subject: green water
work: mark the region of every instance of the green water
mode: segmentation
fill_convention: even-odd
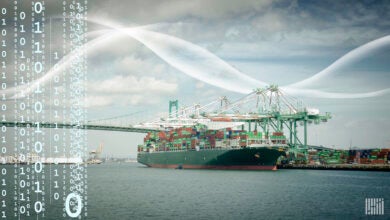
[[[390,172],[339,171],[291,170],[265,171],[184,170],[146,168],[139,164],[123,163],[121,164],[112,164],[90,165],[88,169],[88,192],[87,219],[390,219]],[[385,212],[383,216],[375,217],[365,215],[365,198],[385,198]],[[46,219],[61,219],[64,212],[62,203],[52,204],[46,206]]]

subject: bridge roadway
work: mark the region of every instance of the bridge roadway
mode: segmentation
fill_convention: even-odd
[[[39,126],[39,128],[63,128],[70,129],[74,128],[79,129],[98,130],[115,131],[126,132],[145,133],[153,131],[157,131],[153,129],[141,128],[140,128],[129,126],[104,125],[90,124],[79,125],[75,124],[66,123],[54,122],[56,123],[51,122],[47,122],[39,123],[27,122],[0,122],[0,126],[3,127],[3,126],[10,127],[35,127]]]

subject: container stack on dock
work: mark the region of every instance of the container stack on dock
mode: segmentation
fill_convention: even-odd
[[[329,149],[308,149],[310,150],[301,149],[300,151],[296,151],[288,154],[287,159],[290,163],[297,164],[323,165],[342,164],[388,164],[390,161],[390,149],[371,149],[351,150]],[[285,165],[288,162],[284,161]]]
[[[349,154],[346,155],[347,159],[346,163],[368,164],[386,164],[388,163],[390,154],[389,153],[390,149],[366,149],[362,150],[351,150],[344,152]]]
[[[357,150],[350,152],[354,154],[354,157],[349,157],[353,159],[354,163],[367,164],[385,164],[389,162],[390,160],[390,149],[367,149],[363,150]]]

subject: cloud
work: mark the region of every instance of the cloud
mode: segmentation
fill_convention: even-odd
[[[243,0],[239,1],[231,0],[217,0],[211,1],[207,0],[193,1],[178,1],[174,0],[158,1],[145,0],[143,1],[102,1],[91,5],[90,10],[92,14],[98,14],[103,17],[108,16],[113,17],[117,20],[124,20],[136,22],[146,22],[151,23],[165,21],[170,21],[188,19],[198,19],[217,20],[229,18],[234,15],[240,15],[244,13],[248,13],[254,10],[259,11],[269,6],[274,1],[268,0],[257,1],[249,0]],[[121,5],[121,7],[113,7],[113,5]]]
[[[201,82],[197,82],[195,85],[196,88],[199,89],[203,88],[205,85],[205,83]]]
[[[169,0],[161,1],[114,1],[96,0],[90,1],[88,14],[111,19],[128,26],[164,22],[168,24],[155,31],[179,37],[208,49],[230,64],[237,64],[239,70],[250,70],[253,76],[266,82],[289,83],[305,77],[325,67],[350,50],[370,41],[389,34],[390,27],[389,10],[390,5],[385,1],[296,1],[292,2],[283,0],[271,1],[178,1]],[[119,109],[128,110],[127,105],[139,105],[139,107],[156,110],[167,103],[165,99],[179,96],[180,100],[188,103],[197,102],[207,103],[208,98],[224,95],[229,92],[206,84],[202,84],[188,77],[186,81],[173,80],[166,70],[173,70],[142,44],[124,35],[122,39],[105,45],[96,56],[90,55],[88,79],[93,81],[89,86],[87,104],[90,108],[89,112],[100,112],[106,105],[105,114],[112,116]],[[368,115],[376,115],[380,110],[388,119],[388,105],[382,101],[370,105],[364,103],[368,100],[348,101],[356,104],[348,106],[345,100],[319,101],[312,98],[309,103],[319,103],[323,111],[331,110],[336,114],[343,110],[357,117]],[[336,125],[319,134],[329,136],[328,141],[325,137],[319,143],[324,144],[341,142],[346,138],[340,134],[346,129],[342,127],[344,122],[335,118],[330,121]],[[388,75],[378,78],[377,72],[371,70],[369,65],[366,76],[372,80],[372,87],[378,86],[375,82],[381,81],[383,88],[389,81]],[[359,85],[346,79],[343,89],[367,89],[367,83]],[[349,73],[342,71],[343,75],[351,76],[356,80],[361,79],[354,69]],[[374,130],[389,131],[389,121]],[[321,84],[334,87],[334,83],[340,79],[334,79]],[[53,36],[52,46],[63,46],[54,40],[62,38]],[[376,144],[377,139],[370,137],[364,141]],[[340,137],[336,140],[332,139],[335,134]],[[62,13],[62,8],[57,8],[58,13]],[[367,124],[376,123],[368,119]],[[93,24],[87,28],[93,30]],[[180,76],[180,80],[188,76]],[[13,77],[6,79],[11,81]],[[127,76],[132,74],[133,78]]]
[[[104,96],[90,95],[92,96],[87,96],[85,99],[85,107],[88,108],[99,107],[108,106],[112,105],[114,100],[109,96]]]
[[[155,105],[161,102],[161,96],[157,95],[147,94],[132,94],[128,95],[124,94],[91,94],[93,95],[88,95],[85,99],[85,106],[86,108],[90,108],[111,107],[115,106],[118,107],[122,108],[125,106],[148,105]]]
[[[252,76],[256,75],[261,79],[262,75],[267,75],[266,81],[273,82],[279,82],[296,81],[324,68],[352,49],[370,41],[389,34],[390,21],[389,17],[390,5],[385,1],[368,2],[364,1],[279,1],[237,1],[233,2],[227,1],[159,1],[97,1],[91,4],[90,14],[98,14],[126,24],[131,23],[146,24],[160,22],[167,22],[166,26],[154,31],[173,35],[210,49],[209,45],[219,45],[213,51],[220,57],[230,63],[235,62],[241,70],[250,69],[253,65]],[[389,121],[377,128],[373,120],[367,120],[365,126],[356,126],[353,132],[343,126],[350,118],[344,120],[334,117],[330,122],[319,127],[318,138],[318,144],[329,146],[334,144],[348,146],[350,138],[361,145],[372,146],[378,146],[384,140],[382,136],[365,136],[361,134],[379,130],[384,131],[389,130]],[[363,118],[369,115],[376,115],[380,110],[388,118],[388,111],[382,110],[388,106],[380,101],[370,105],[364,104],[369,100],[333,100],[329,101],[310,99],[310,104],[315,103],[320,105],[322,111],[332,111],[335,116],[343,111],[352,117]],[[199,101],[207,103],[207,98],[215,96],[219,93],[224,94],[229,91],[222,91],[207,84],[195,92],[191,91],[196,85],[191,86],[183,85],[181,80],[180,89],[177,94],[189,103]],[[378,76],[374,71],[368,70],[374,83]],[[386,77],[380,79],[384,85],[390,80]],[[350,89],[350,81],[346,81],[345,89]],[[134,61],[134,66],[142,65],[141,61]],[[375,129],[364,129],[368,123]],[[352,87],[357,89],[367,86],[363,85]],[[351,72],[352,76],[357,79],[356,72]],[[309,142],[313,143],[314,138],[309,138]],[[136,55],[133,59],[142,59]],[[274,74],[277,70],[281,74]],[[134,97],[134,101],[141,99]],[[312,129],[309,135],[314,134]],[[118,42],[117,47],[122,47]],[[115,7],[120,3],[121,7]],[[314,130],[318,126],[312,126]]]
[[[278,13],[270,12],[266,12],[268,13],[262,14],[254,19],[253,18],[252,25],[257,28],[262,32],[272,33],[281,31],[285,30],[287,26],[287,22],[284,21],[282,16]]]
[[[147,59],[143,59],[138,57],[134,55],[130,55],[132,56],[127,56],[120,59],[116,61],[114,65],[118,72],[125,75],[130,74],[134,75],[135,74],[139,76],[146,75],[150,75],[162,77],[167,71],[167,65],[160,60],[151,58]]]
[[[86,99],[86,107],[91,108],[95,107],[118,106],[150,105],[157,104],[166,96],[172,96],[177,92],[178,86],[176,83],[166,81],[149,76],[141,77],[132,76],[115,76],[111,78],[103,80],[91,81],[87,83],[88,92]]]
[[[115,77],[101,81],[88,82],[88,91],[95,93],[113,94],[118,93],[132,94],[135,93],[148,93],[167,94],[171,94],[177,91],[178,84],[172,83],[157,79],[153,77],[142,77],[138,78],[134,76],[115,76]]]

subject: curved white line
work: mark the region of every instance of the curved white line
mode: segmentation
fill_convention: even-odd
[[[18,99],[23,97],[24,95],[32,93],[38,86],[43,86],[49,80],[53,77],[58,74],[66,68],[74,59],[77,55],[77,51],[73,51],[75,52],[70,53],[65,56],[57,63],[56,68],[52,67],[45,75],[29,84],[20,85],[18,86],[9,88],[2,91],[6,95],[13,95],[10,99]],[[108,33],[85,44],[86,47],[94,47],[101,44],[105,41],[110,40],[113,35],[112,33]],[[107,30],[101,30],[97,31],[89,32],[88,35],[96,35],[96,34],[100,35],[107,32]]]
[[[322,98],[343,99],[350,99],[365,98],[369,98],[373,97],[380,96],[390,93],[390,88],[385,89],[376,91],[361,93],[346,93],[326,92],[318,90],[308,89],[302,89],[291,87],[280,87],[280,89],[291,95],[296,96],[306,97],[317,98]]]
[[[117,33],[110,33],[86,43],[84,47],[90,51],[97,48],[98,45],[102,45],[103,41],[112,39],[120,34],[125,34],[137,40],[153,51],[157,55],[171,65],[182,72],[192,77],[212,85],[232,91],[246,94],[252,92],[251,89],[269,85],[266,83],[255,79],[246,75],[234,68],[218,57],[203,48],[178,38],[168,35],[146,30],[141,27],[124,28],[109,22],[102,22],[94,19],[89,21],[115,29]],[[296,88],[296,84],[282,87],[281,88],[293,95],[297,95],[309,97],[334,98],[363,98],[381,95],[389,92],[389,89],[365,93],[335,93],[313,90]],[[74,52],[64,57],[56,69],[51,69],[44,76],[39,79],[35,80],[31,86],[20,86],[7,89],[4,93],[9,93],[10,91],[21,90],[25,93],[31,93],[38,85],[42,85],[65,68],[76,57]],[[331,69],[340,66],[341,62],[336,62],[318,74],[308,79],[308,81],[319,78],[326,74]],[[354,56],[346,54],[344,59],[352,59]],[[20,98],[23,97],[20,93],[12,98]],[[367,48],[377,47],[376,43]],[[363,53],[361,50],[357,52]],[[386,37],[385,41],[389,40]]]
[[[125,33],[142,43],[150,49],[162,59],[180,71],[192,77],[212,85],[235,92],[244,93],[250,93],[253,88],[263,87],[268,85],[266,82],[259,81],[240,72],[210,52],[200,47],[180,39],[167,35],[150,31],[139,29],[125,30]]]
[[[8,95],[13,93],[13,97],[10,99],[17,99],[25,97],[25,95],[31,93],[40,86],[42,86],[49,81],[49,80],[69,66],[70,63],[77,58],[80,51],[76,50],[68,54],[59,61],[55,67],[54,66],[44,75],[40,78],[34,81],[28,85],[22,85],[4,90],[4,93]],[[104,45],[103,42],[112,40],[116,35],[112,33],[109,33],[90,41],[84,45],[85,49],[97,49],[99,45]]]
[[[192,77],[212,85],[232,91],[246,94],[252,92],[254,88],[263,87],[269,84],[258,80],[257,80],[239,71],[212,53],[205,49],[192,43],[176,37],[152,31],[146,30],[147,26],[132,28],[124,28],[109,21],[102,22],[97,19],[91,18],[89,21],[117,30],[137,40],[143,44],[166,62],[180,71]]]
[[[260,86],[266,86],[269,84],[254,79],[237,70],[218,57],[206,50],[198,46],[178,38],[164,34],[137,28],[125,29],[109,21],[102,22],[96,19],[92,19],[92,22],[100,24],[123,32],[141,42],[169,64],[175,67],[179,70],[197,79],[212,85],[233,91],[246,94],[251,92],[253,88],[257,88]],[[293,88],[293,86],[280,87],[292,95],[297,95],[309,97],[328,98],[365,98],[383,95],[390,92],[390,89],[387,89],[363,93],[344,93],[326,92],[318,90]],[[328,71],[345,64],[346,59],[351,60],[355,59],[373,50],[383,46],[383,41],[387,41],[388,39],[381,38],[364,45],[361,48],[351,52],[342,57],[341,62],[336,62],[329,67]],[[199,64],[205,64],[200,62],[190,65],[182,60],[176,55],[185,47],[185,53],[196,54],[203,60],[209,61],[206,66],[201,67],[204,69],[199,69]],[[224,68],[228,70],[226,75],[221,77],[230,77],[229,80],[219,78],[218,76],[208,74],[204,75],[204,72],[210,73]],[[328,73],[321,71],[319,78]],[[171,47],[166,47],[168,41]],[[168,50],[169,49],[173,50],[173,53]],[[219,68],[212,69],[214,66]]]
[[[298,82],[284,86],[287,87],[294,87],[296,88],[301,87],[305,87],[316,81],[320,80],[320,79],[333,73],[338,69],[364,56],[366,56],[375,51],[386,46],[390,45],[390,35],[374,40],[363,45],[349,52],[318,73],[310,77]]]

